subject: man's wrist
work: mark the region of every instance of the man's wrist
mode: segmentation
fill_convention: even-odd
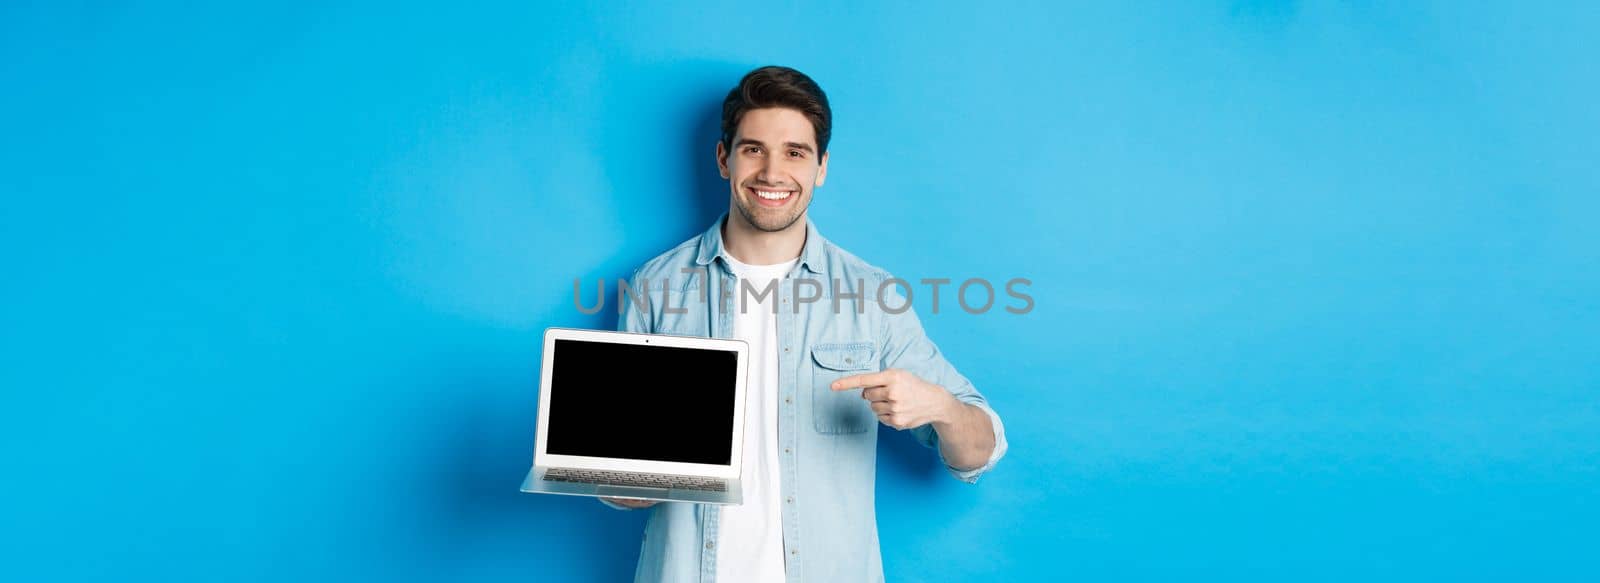
[[[940,414],[936,416],[932,423],[935,430],[942,433],[957,422],[965,411],[966,404],[947,392],[945,392],[947,403]]]

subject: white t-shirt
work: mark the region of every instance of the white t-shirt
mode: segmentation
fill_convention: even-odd
[[[781,515],[777,436],[778,348],[775,305],[778,301],[777,292],[784,278],[799,258],[775,265],[748,265],[726,256],[731,271],[741,280],[748,281],[753,291],[762,292],[772,280],[778,281],[772,292],[757,302],[756,293],[742,293],[742,283],[736,282],[731,294],[734,319],[734,336],[750,345],[747,390],[747,418],[743,449],[745,462],[742,467],[743,505],[721,507],[717,538],[716,580],[723,581],[782,583],[785,577]]]

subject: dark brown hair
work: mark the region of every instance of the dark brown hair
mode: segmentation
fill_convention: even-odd
[[[745,113],[753,109],[779,107],[797,110],[812,123],[816,137],[819,157],[826,152],[831,134],[831,110],[825,93],[810,77],[794,69],[780,66],[765,66],[751,71],[742,78],[738,85],[729,92],[723,103],[721,129],[721,140],[725,150],[731,150],[733,137]]]

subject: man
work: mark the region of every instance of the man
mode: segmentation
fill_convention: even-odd
[[[631,277],[633,290],[650,289],[644,306],[625,301],[618,327],[625,331],[740,338],[751,345],[744,473],[744,505],[722,506],[607,498],[606,504],[621,509],[651,508],[636,574],[637,581],[874,581],[883,579],[874,511],[874,473],[878,424],[912,432],[920,442],[936,449],[953,475],[970,483],[994,465],[1007,449],[1001,422],[972,384],[951,366],[925,334],[914,312],[888,275],[822,238],[806,214],[814,192],[826,179],[832,115],[825,94],[808,76],[787,67],[763,67],[748,73],[723,101],[722,136],[716,146],[717,166],[730,186],[730,210],[704,233],[645,263]]]

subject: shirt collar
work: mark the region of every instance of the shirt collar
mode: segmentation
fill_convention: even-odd
[[[809,215],[806,219],[806,238],[799,260],[799,266],[820,275],[825,264],[823,259],[826,242],[821,236]],[[721,231],[724,223],[728,218],[728,213],[724,212],[701,236],[697,256],[695,261],[698,266],[708,266],[715,258],[722,256],[726,258]]]

